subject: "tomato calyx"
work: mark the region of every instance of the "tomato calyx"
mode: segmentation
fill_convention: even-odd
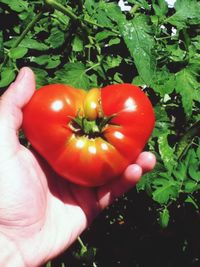
[[[106,128],[108,124],[112,124],[111,121],[116,115],[111,115],[113,116],[105,117],[98,117],[94,120],[90,120],[84,117],[77,116],[76,118],[72,118],[71,123],[70,121],[69,125],[71,129],[76,135],[83,136],[83,135],[88,137],[89,138],[103,137],[103,132],[105,128]]]

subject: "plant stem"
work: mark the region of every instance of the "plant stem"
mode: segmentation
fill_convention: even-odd
[[[12,48],[16,48],[24,38],[27,33],[31,30],[36,23],[41,17],[43,13],[43,11],[40,11],[35,17],[27,26],[20,36],[19,37],[14,44]]]
[[[179,161],[183,156],[185,151],[192,141],[195,136],[199,136],[200,134],[200,121],[198,121],[186,132],[178,143],[178,145],[176,151]]]
[[[139,7],[139,5],[137,4],[135,4],[130,11],[131,14],[134,15],[138,9]]]
[[[183,29],[184,43],[185,47],[187,52],[189,52],[189,46],[191,42],[190,37],[186,29]]]
[[[12,48],[16,48],[21,42],[29,31],[33,28],[36,23],[41,17],[43,13],[43,10],[39,12],[35,17],[27,26],[22,33],[16,40],[12,47],[11,46],[11,50]],[[9,57],[9,55],[8,57],[9,50],[7,54],[5,57],[3,62],[0,67],[0,71],[1,71],[3,67],[7,62]]]
[[[45,3],[60,11],[70,17],[71,19],[80,23],[80,25],[85,26],[85,24],[89,24],[96,27],[103,29],[107,29],[119,35],[119,32],[115,30],[108,27],[106,27],[97,23],[84,18],[81,18],[75,14],[68,8],[59,3],[55,0],[45,0]],[[84,25],[81,24],[85,23],[84,24]]]
[[[75,22],[79,24],[87,33],[88,31],[87,26],[83,24],[82,20],[67,7],[66,7],[59,3],[55,0],[45,0],[45,3],[49,5],[55,9],[58,10],[69,17],[70,18]]]
[[[91,69],[95,69],[94,68],[101,65],[101,62],[99,62],[97,63],[85,70],[85,73],[91,70]]]
[[[163,40],[168,39],[172,39],[172,38],[171,34],[170,36],[167,36],[155,38],[157,40]]]
[[[78,16],[77,16],[67,7],[66,7],[54,0],[45,0],[45,2],[48,6],[49,5],[65,14],[68,16],[73,20],[78,21],[80,20]]]
[[[110,28],[97,23],[93,21],[91,21],[87,19],[83,19],[84,22],[93,26],[98,27],[96,28],[106,29],[112,31],[112,32],[118,34],[116,35],[120,35],[120,34],[117,30],[113,29]]]
[[[87,248],[84,244],[80,237],[78,237],[78,241],[81,246],[81,248],[83,248],[86,252],[87,250]]]

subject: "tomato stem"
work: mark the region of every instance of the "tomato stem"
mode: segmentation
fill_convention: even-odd
[[[100,133],[100,130],[95,120],[91,121],[86,119],[85,117],[82,121],[84,132],[84,133],[88,135],[98,133]]]
[[[94,120],[89,120],[86,118],[77,116],[76,118],[72,118],[71,122],[70,122],[69,126],[75,134],[80,135],[85,135],[89,137],[90,138],[99,137],[97,136],[102,136],[102,134],[106,126],[111,123],[111,120],[117,115],[111,115],[113,116],[105,117],[99,117]]]

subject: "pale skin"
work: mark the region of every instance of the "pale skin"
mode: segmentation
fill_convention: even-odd
[[[21,69],[16,80],[6,91],[0,99],[0,247],[1,251],[0,258],[0,266],[25,267],[39,266],[58,255],[69,247],[103,209],[113,202],[113,200],[129,190],[137,183],[144,172],[150,171],[154,168],[156,160],[153,154],[149,152],[145,152],[141,153],[135,163],[128,166],[121,177],[113,182],[97,188],[89,188],[78,186],[69,182],[55,174],[42,158],[34,152],[20,145],[18,138],[18,131],[21,126],[23,118],[22,108],[29,101],[35,90],[35,80],[33,72],[29,68],[25,67]]]

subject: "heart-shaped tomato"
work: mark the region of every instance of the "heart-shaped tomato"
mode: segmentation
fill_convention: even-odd
[[[51,84],[43,87],[37,90],[30,101],[25,107],[23,111],[23,129],[27,138],[31,144],[47,161],[58,174],[72,182],[86,186],[99,186],[108,182],[120,176],[124,170],[129,164],[134,162],[144,147],[153,130],[155,119],[153,109],[151,103],[143,91],[139,88],[130,84],[124,84],[112,85],[99,89],[93,89],[88,92],[65,85],[59,84]]]

